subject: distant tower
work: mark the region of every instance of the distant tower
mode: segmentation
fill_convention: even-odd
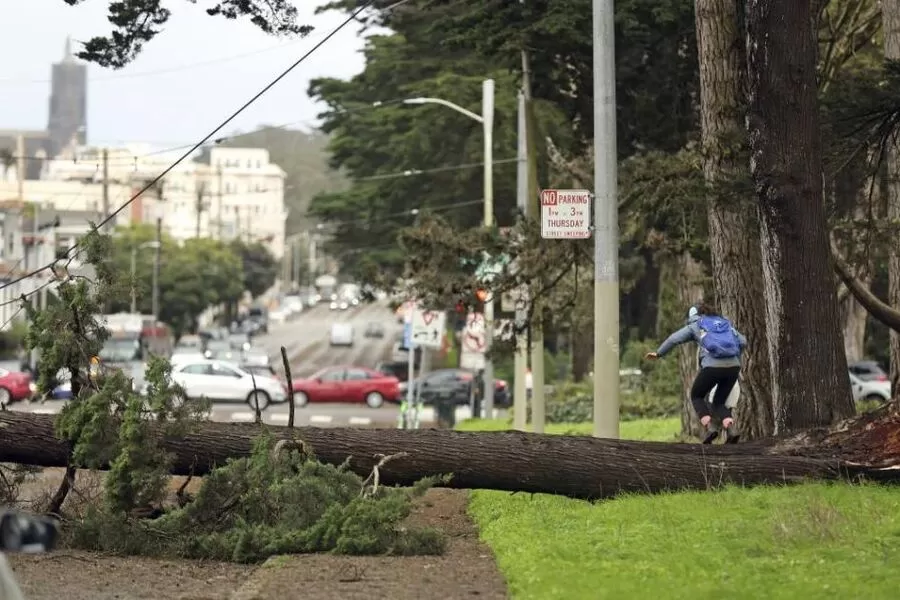
[[[48,154],[55,158],[63,148],[70,144],[73,138],[80,144],[85,144],[87,137],[86,105],[87,101],[87,66],[76,61],[72,53],[71,38],[67,36],[63,61],[52,66],[51,90],[48,127]]]

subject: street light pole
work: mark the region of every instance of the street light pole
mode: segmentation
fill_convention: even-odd
[[[159,283],[161,264],[161,248],[162,226],[162,218],[157,216],[156,223],[156,230],[155,253],[152,278],[152,313],[155,320],[159,320],[160,308],[160,294]]]
[[[131,294],[130,311],[132,314],[137,313],[136,284],[136,267],[138,251],[147,248],[154,248],[159,252],[161,245],[158,241],[154,240],[154,241],[145,242],[132,248],[131,255],[131,263],[130,267],[131,279]],[[154,284],[154,288],[156,288],[158,284]]]
[[[617,165],[614,20],[613,0],[593,0],[594,174],[595,204],[594,224],[595,228],[594,347],[594,395],[593,402],[594,436],[615,439],[619,437],[619,321]]]
[[[487,79],[482,82],[482,114],[479,115],[454,103],[440,98],[426,97],[411,98],[402,101],[406,104],[438,104],[456,111],[482,124],[484,140],[484,210],[483,225],[488,228],[493,227],[493,130],[495,95],[495,83],[493,79]],[[494,317],[494,300],[492,292],[485,301],[485,336],[484,399],[483,406],[487,417],[491,418],[493,414],[495,385],[494,380],[493,364],[489,357],[493,339]],[[490,258],[495,261],[498,256]]]

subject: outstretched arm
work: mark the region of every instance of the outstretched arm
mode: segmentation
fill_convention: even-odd
[[[688,325],[671,334],[658,348],[655,354],[660,357],[664,356],[674,348],[679,345],[686,343],[694,338],[692,330]]]

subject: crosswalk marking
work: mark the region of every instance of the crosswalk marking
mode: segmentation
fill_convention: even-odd
[[[58,414],[61,409],[59,408],[39,408],[29,411],[34,414],[49,415]]]
[[[229,419],[233,422],[255,422],[255,414],[251,412],[232,412]]]
[[[269,415],[269,420],[275,422],[279,422],[288,423],[289,419],[289,414],[276,413]]]
[[[330,415],[313,415],[309,417],[309,423],[330,423],[333,421],[333,417]]]
[[[372,419],[365,417],[350,417],[348,422],[350,426],[357,425],[369,425],[372,423]]]

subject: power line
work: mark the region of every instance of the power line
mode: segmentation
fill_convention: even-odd
[[[457,165],[451,165],[426,169],[412,169],[399,172],[376,175],[358,178],[354,178],[353,181],[376,181],[393,179],[421,175],[447,172],[475,168],[480,168],[484,166],[484,162],[465,163]],[[516,158],[494,160],[492,165],[498,165],[514,163],[519,160]]]
[[[145,192],[152,188],[169,173],[216,135],[220,131],[279,82],[286,77],[299,65],[346,26],[355,20],[359,14],[369,7],[374,0],[366,0],[359,8],[302,56],[258,92],[202,139],[185,152],[174,162],[127,201],[92,228],[92,233],[105,225],[119,214]],[[56,260],[46,265],[0,285],[0,290],[4,289],[51,268],[55,265]],[[67,249],[66,255],[79,246],[77,242],[73,246]]]
[[[365,218],[337,221],[328,221],[322,224],[325,227],[338,227],[346,225],[376,223],[406,216],[417,216],[424,213],[437,212],[456,209],[481,204],[483,204],[483,199],[452,203],[430,207],[416,208],[394,213],[378,216],[374,218]]]

